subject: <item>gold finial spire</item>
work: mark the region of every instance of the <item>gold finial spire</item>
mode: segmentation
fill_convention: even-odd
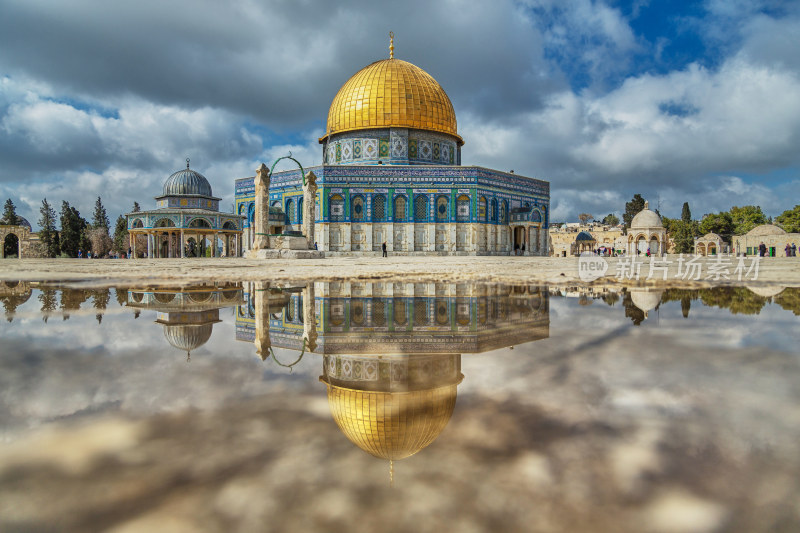
[[[189,169],[190,160],[191,159],[187,157],[186,159],[186,163],[187,167],[185,168]]]
[[[394,55],[394,47],[393,42],[394,34],[391,30],[389,33],[390,39],[390,48],[389,46],[390,54],[390,59],[393,59]]]

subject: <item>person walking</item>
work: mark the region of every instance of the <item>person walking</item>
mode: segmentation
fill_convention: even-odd
[[[766,253],[766,247],[764,243],[762,242],[761,242],[758,249],[759,249],[759,256],[761,257],[765,257]]]
[[[382,244],[382,257],[388,257],[387,254],[387,246],[385,240]]]
[[[790,257],[791,255],[791,246],[788,242],[785,247],[785,253],[786,257]]]
[[[797,248],[795,244],[796,243],[792,243],[791,248],[791,256],[794,257],[796,256],[796,252]]]

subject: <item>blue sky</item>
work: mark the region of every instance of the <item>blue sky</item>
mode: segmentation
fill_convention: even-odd
[[[465,143],[461,161],[550,180],[553,219],[574,221],[582,211],[598,216],[621,211],[635,192],[643,194],[667,216],[678,216],[685,200],[695,215],[756,203],[772,216],[796,205],[800,193],[800,2],[717,0],[689,2],[655,1],[457,0],[393,3],[368,1],[322,2],[179,0],[167,3],[151,0],[99,4],[89,1],[3,0],[0,29],[0,197],[13,199],[20,213],[36,225],[43,197],[58,207],[66,199],[89,218],[96,196],[101,196],[112,218],[130,209],[134,200],[150,208],[164,180],[190,157],[194,168],[206,176],[227,209],[233,202],[233,180],[291,150],[307,167],[322,162],[318,137],[324,132],[328,106],[339,87],[361,67],[388,55],[388,31],[395,31],[395,56],[418,65],[436,78],[452,99]]]

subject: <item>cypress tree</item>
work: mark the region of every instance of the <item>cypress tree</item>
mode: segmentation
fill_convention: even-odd
[[[66,201],[63,201],[61,212],[61,231],[60,246],[61,252],[69,257],[77,257],[79,249],[86,252],[90,246],[85,231],[87,224],[85,220],[81,217],[79,212]]]
[[[92,222],[92,227],[96,229],[101,227],[106,229],[107,232],[110,225],[106,210],[103,205],[100,197],[98,195],[96,202]]]
[[[52,258],[56,257],[60,253],[59,236],[56,227],[56,215],[53,208],[45,198],[40,209],[41,216],[38,222],[41,229],[39,234],[41,242],[44,246],[44,251],[46,256]]]
[[[115,228],[113,238],[113,249],[119,253],[127,251],[128,244],[128,235],[126,219],[121,214],[115,224]]]
[[[3,215],[2,219],[0,219],[0,223],[7,225],[19,225],[20,220],[16,213],[16,208],[12,200],[9,197],[5,203]]]
[[[683,205],[681,219],[683,222],[687,223],[691,222],[692,218],[691,217],[691,213],[688,202],[685,202]]]

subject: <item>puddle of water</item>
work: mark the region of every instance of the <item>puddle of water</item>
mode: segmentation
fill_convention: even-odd
[[[800,290],[729,288],[663,291],[398,283],[212,284],[174,289],[70,289],[19,282],[0,287],[6,319],[0,326],[0,530],[312,530],[390,529],[400,531],[479,530],[526,531],[748,531],[795,530],[800,523],[796,502],[800,493]]]

